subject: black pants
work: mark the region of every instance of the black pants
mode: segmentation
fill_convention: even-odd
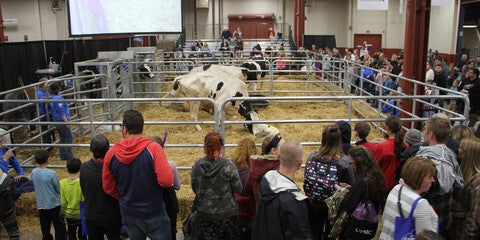
[[[19,229],[15,212],[13,208],[8,211],[2,216],[0,216],[0,221],[4,226],[8,233],[9,237],[10,240],[15,240],[19,239]],[[1,227],[0,229],[1,231]]]
[[[55,240],[66,240],[67,238],[65,223],[63,216],[61,214],[61,206],[50,209],[39,209],[39,214],[41,229],[43,237],[42,240],[53,240],[53,237],[50,231],[51,224],[53,223],[54,228],[55,232]]]
[[[102,240],[104,239],[104,235],[106,235],[108,240],[116,240],[120,239],[120,235],[121,221],[120,219],[109,219],[104,221],[95,219],[87,219],[88,239],[91,240]]]
[[[82,230],[81,221],[80,219],[66,218],[67,225],[68,239],[71,240],[76,240],[77,238],[81,240],[85,240],[87,239],[86,236],[82,235]]]
[[[318,201],[312,200],[311,202],[310,217],[309,215],[312,231],[314,235],[314,239],[324,240],[329,239],[328,236],[332,228],[332,226],[329,221],[328,218],[328,208],[324,201]]]

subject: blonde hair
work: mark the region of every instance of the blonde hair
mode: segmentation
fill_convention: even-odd
[[[480,161],[478,161],[478,156],[480,156],[480,139],[475,137],[468,137],[470,138],[465,138],[461,140],[460,147],[461,151],[460,154],[461,162],[460,166],[464,178],[465,186],[469,182],[472,176],[477,173],[480,173]]]
[[[457,140],[460,141],[464,138],[473,137],[474,135],[473,131],[467,126],[463,125],[457,125],[453,127],[451,131],[452,137]]]
[[[240,166],[245,169],[249,169],[250,156],[252,155],[256,155],[257,153],[257,149],[254,141],[250,138],[243,138],[243,139],[239,141],[237,148],[236,148],[233,160]]]
[[[281,139],[280,135],[279,134],[271,133],[270,134],[263,138],[262,147],[261,146],[262,152],[262,154],[270,154],[271,150],[271,149],[275,148],[276,149],[278,148],[278,144],[279,142],[274,146],[269,146],[272,141],[277,138],[277,137]]]

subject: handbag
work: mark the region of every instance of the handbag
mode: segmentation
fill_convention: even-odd
[[[414,239],[416,233],[415,230],[415,221],[413,218],[413,214],[417,204],[422,198],[423,197],[418,197],[413,203],[408,217],[406,219],[402,213],[402,209],[400,201],[401,199],[401,193],[402,189],[404,186],[402,185],[399,191],[397,205],[399,210],[400,216],[395,218],[394,240],[399,240]]]
[[[378,217],[377,212],[372,202],[368,201],[361,201],[356,207],[352,214],[346,227],[346,236],[352,239],[367,240],[374,238],[378,227]]]
[[[184,221],[182,226],[182,230],[184,237],[185,240],[189,240],[200,239],[201,225],[200,227],[199,215],[197,211],[192,211],[187,217]]]
[[[184,237],[185,240],[198,240],[202,239],[201,228],[201,219],[196,207],[197,205],[197,201],[196,197],[195,197],[192,204],[192,208],[190,213],[184,221],[182,225],[182,230]]]

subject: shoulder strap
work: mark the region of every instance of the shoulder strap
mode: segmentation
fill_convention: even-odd
[[[413,218],[413,214],[415,210],[417,204],[422,198],[420,195],[414,202],[412,205],[411,212],[410,210],[409,218],[411,219]]]
[[[397,204],[399,213],[402,218],[404,218],[404,217],[400,201],[401,201],[401,193],[404,186],[405,185],[402,185],[399,190]]]

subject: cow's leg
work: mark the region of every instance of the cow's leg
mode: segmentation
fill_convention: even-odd
[[[190,104],[190,115],[192,120],[194,121],[198,121],[198,114],[200,107],[200,101],[191,101]],[[200,131],[203,129],[199,126],[201,125],[196,124],[195,126],[198,131]]]

